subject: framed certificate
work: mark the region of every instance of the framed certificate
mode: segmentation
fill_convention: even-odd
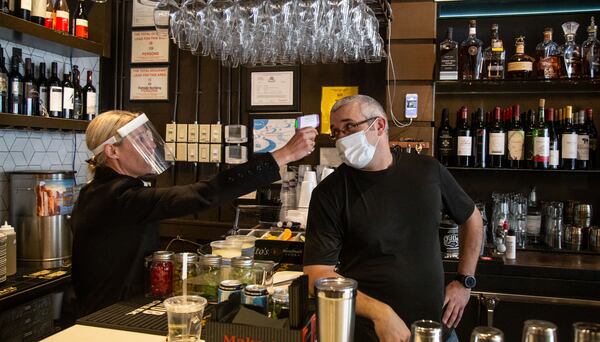
[[[155,27],[154,18],[154,7],[141,4],[138,0],[133,0],[132,15],[132,27]]]
[[[132,32],[131,59],[131,63],[169,63],[169,36],[158,34],[156,30],[137,30]]]
[[[163,67],[135,67],[130,69],[130,101],[169,101],[169,69],[168,65]]]
[[[247,69],[247,110],[264,112],[267,111],[297,111],[299,107],[299,68],[295,66],[290,67],[259,67]]]

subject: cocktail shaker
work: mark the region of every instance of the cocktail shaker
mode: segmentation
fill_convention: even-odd
[[[479,326],[474,328],[472,332],[470,342],[504,342],[504,335],[502,331],[498,329],[493,327],[483,326]]]
[[[411,342],[442,342],[442,326],[440,323],[430,320],[420,320],[414,322],[411,326]]]
[[[355,302],[357,290],[357,282],[353,279],[338,277],[319,278],[315,283],[317,302],[318,342],[353,342],[354,334],[355,312]]]
[[[556,325],[550,322],[541,320],[527,320],[524,324],[522,339],[522,342],[558,342],[557,333],[557,329]]]
[[[573,324],[574,331],[574,335],[573,342],[600,342],[600,324],[596,323],[586,322],[577,322]]]

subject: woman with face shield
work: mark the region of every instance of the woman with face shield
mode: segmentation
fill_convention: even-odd
[[[234,199],[279,179],[279,167],[307,156],[313,151],[317,132],[313,127],[299,130],[285,146],[275,152],[257,156],[246,163],[222,172],[209,181],[165,188],[147,188],[138,177],[160,174],[168,168],[165,156],[165,144],[146,116],[124,111],[109,111],[100,115],[91,122],[86,131],[86,144],[94,154],[89,162],[94,179],[82,188],[72,214],[73,246],[72,278],[78,305],[78,315],[85,315],[129,297],[143,293],[143,271],[144,257],[159,249],[159,239],[158,224],[160,220],[187,215]]]

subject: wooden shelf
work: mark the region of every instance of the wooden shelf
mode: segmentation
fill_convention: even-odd
[[[16,114],[0,113],[0,127],[6,127],[22,129],[45,129],[52,130],[75,131],[85,131],[89,123],[88,121],[70,119],[52,118],[36,116],[28,116]]]
[[[482,168],[464,167],[460,167],[450,166],[446,169],[453,171],[482,172],[515,172],[519,173],[523,172],[532,173],[575,173],[580,174],[590,173],[595,174],[600,173],[600,169],[588,170],[568,170],[556,169],[558,170],[550,169],[522,169],[500,168]]]
[[[491,95],[496,94],[500,95],[505,94],[571,94],[600,93],[600,80],[579,79],[573,80],[504,80],[494,81],[488,80],[466,81],[435,81],[435,95]]]
[[[43,50],[64,56],[71,57],[109,57],[108,50],[101,44],[93,41],[77,38],[73,36],[62,34],[37,24],[0,12],[0,38],[16,43]]]

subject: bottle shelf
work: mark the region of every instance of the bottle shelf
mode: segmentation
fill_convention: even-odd
[[[71,57],[99,57],[97,56],[109,57],[107,48],[106,50],[102,44],[93,41],[77,38],[73,36],[59,33],[40,25],[0,12],[0,38],[16,43],[43,50],[64,56]]]
[[[501,80],[497,81],[487,80],[459,81],[435,81],[435,95],[469,95],[510,94],[565,94],[570,93],[575,94],[596,93],[600,93],[600,80],[582,79],[565,80],[561,79],[555,80]]]
[[[52,118],[37,116],[27,116],[18,114],[0,113],[0,127],[4,128],[29,129],[45,129],[52,130],[75,131],[85,131],[89,123],[88,121],[70,119]]]
[[[459,171],[482,172],[518,172],[547,173],[584,173],[600,174],[600,169],[586,170],[573,170],[551,169],[523,169],[501,168],[485,168],[463,167],[450,166],[446,169],[453,171]]]

